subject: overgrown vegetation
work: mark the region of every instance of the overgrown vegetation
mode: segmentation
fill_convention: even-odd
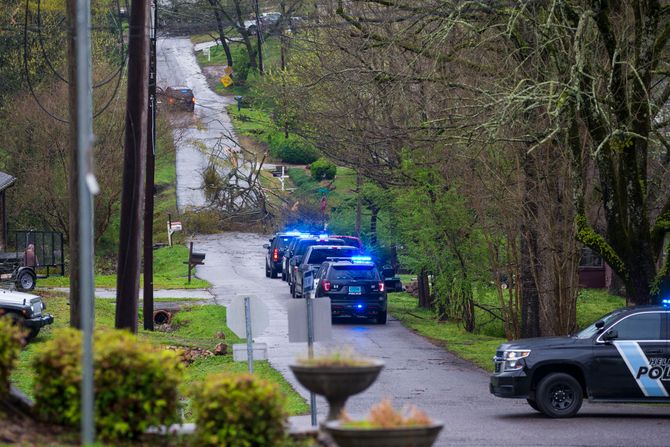
[[[182,348],[188,347],[212,351],[219,342],[229,345],[228,354],[217,356],[202,355],[185,368],[183,383],[179,393],[183,396],[187,396],[191,388],[206,380],[211,375],[217,373],[242,373],[246,371],[246,363],[232,361],[232,344],[243,342],[225,326],[226,310],[224,306],[210,305],[200,305],[177,301],[181,307],[180,311],[175,313],[169,326],[152,332],[140,330],[138,335],[140,339],[151,343],[156,346]],[[11,379],[18,388],[29,396],[33,396],[35,372],[32,366],[37,351],[46,343],[53,339],[54,331],[68,326],[69,312],[66,295],[54,292],[43,293],[49,312],[55,316],[54,324],[41,330],[39,336],[22,351]],[[293,389],[284,378],[265,361],[255,361],[254,366],[255,372],[259,377],[278,384],[287,401],[285,409],[289,415],[305,414],[308,410],[306,403]],[[97,299],[95,305],[96,330],[111,330],[114,326],[115,310],[113,300]],[[191,420],[189,401],[184,401],[186,419]]]
[[[0,319],[0,396],[4,395],[8,392],[10,375],[21,350],[23,342],[23,334],[21,329],[7,316],[2,316]]]
[[[95,333],[94,369],[96,428],[102,440],[136,440],[151,426],[168,425],[178,421],[178,396],[177,391],[181,376],[182,366],[174,352],[165,351],[147,342],[140,341],[133,335],[125,331],[116,330]],[[55,333],[53,338],[39,348],[33,362],[35,370],[34,395],[37,405],[37,413],[46,420],[55,424],[78,427],[81,415],[81,376],[82,336],[80,330],[64,329]]]

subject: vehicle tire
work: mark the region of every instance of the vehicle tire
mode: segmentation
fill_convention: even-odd
[[[25,327],[24,323],[25,319],[23,316],[18,313],[14,312],[9,312],[8,315],[12,321],[13,325],[21,327],[24,331],[25,341],[29,341],[35,338],[39,334],[40,328],[29,328]]]
[[[284,269],[282,269],[281,277],[282,281],[287,281],[286,277],[286,273],[282,270]]]
[[[376,323],[381,325],[385,325],[387,321],[387,311],[384,311],[379,313],[376,319]]]
[[[541,380],[538,385],[536,395],[536,403],[542,413],[551,418],[564,418],[573,417],[579,410],[582,404],[583,398],[583,393],[581,385],[573,376],[563,373],[554,373],[548,375]]]
[[[277,278],[278,273],[276,271],[274,268],[275,267],[270,267],[270,277],[274,279],[275,278]]]
[[[268,266],[267,261],[265,264],[265,276],[269,278],[271,276],[269,267]]]
[[[289,286],[290,290],[290,293],[293,298],[296,298],[295,293],[295,289],[293,285],[294,284],[290,284]]]
[[[16,281],[16,285],[18,289],[23,290],[27,290],[29,291],[34,289],[36,284],[36,275],[32,271],[28,270],[22,270],[18,275]]]
[[[537,411],[541,412],[541,411],[538,406],[536,401],[532,399],[528,398],[527,397],[527,402],[531,408]]]

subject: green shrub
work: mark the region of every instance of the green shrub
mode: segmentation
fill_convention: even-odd
[[[311,164],[310,168],[312,177],[314,180],[319,181],[326,179],[330,180],[334,179],[336,174],[337,168],[333,163],[328,160],[324,158],[321,158]]]
[[[284,162],[292,164],[308,164],[312,163],[318,159],[319,155],[317,150],[314,146],[295,136],[291,135],[287,138],[280,132],[272,132],[267,138],[270,154],[275,158],[279,159]]]
[[[9,389],[9,377],[22,346],[23,340],[23,332],[18,326],[14,325],[9,317],[2,317],[0,320],[0,396],[6,394]]]
[[[94,334],[94,371],[96,426],[101,438],[111,440],[136,439],[150,426],[174,423],[177,419],[178,397],[177,388],[181,375],[182,367],[174,353],[156,349],[153,345],[140,341],[127,331],[109,331]],[[80,421],[80,398],[82,337],[78,330],[66,329],[59,332],[39,349],[34,360],[35,375],[34,392],[38,414],[49,422],[76,427]]]
[[[284,409],[285,398],[275,385],[251,375],[221,375],[211,376],[194,391],[193,408],[195,414],[197,445],[249,447],[268,447],[281,445],[285,437],[285,425],[287,417]]]

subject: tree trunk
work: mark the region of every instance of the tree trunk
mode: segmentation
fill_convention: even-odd
[[[378,206],[372,205],[374,206],[370,206],[371,215],[370,220],[370,244],[373,248],[377,246],[377,224],[378,214],[380,210]]]
[[[524,182],[523,201],[524,209],[520,231],[521,242],[520,247],[521,252],[520,256],[521,294],[521,336],[525,338],[540,336],[540,305],[536,279],[534,273],[534,267],[537,257],[538,239],[536,226],[534,221],[537,214],[537,206],[531,193],[534,186],[536,174],[530,155],[525,155],[523,162],[523,169],[525,176]]]
[[[361,227],[362,205],[362,193],[361,189],[363,184],[363,179],[361,174],[357,171],[356,182],[356,204],[355,227],[355,235],[360,238],[361,234]]]
[[[427,309],[432,309],[433,305],[430,292],[430,287],[428,275],[426,268],[422,268],[419,273],[417,277],[417,281],[419,298],[419,307]]]
[[[225,36],[225,27],[224,27],[222,15],[219,9],[219,5],[218,0],[209,0],[210,5],[213,7],[221,44],[223,47],[226,57],[227,63],[229,67],[233,67],[233,61],[231,52]]]

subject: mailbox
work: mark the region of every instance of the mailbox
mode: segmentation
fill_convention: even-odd
[[[193,242],[191,242],[189,248],[189,256],[188,261],[184,262],[188,265],[188,282],[190,285],[192,274],[192,270],[194,266],[199,265],[204,265],[204,260],[207,254],[203,253],[193,252]]]

